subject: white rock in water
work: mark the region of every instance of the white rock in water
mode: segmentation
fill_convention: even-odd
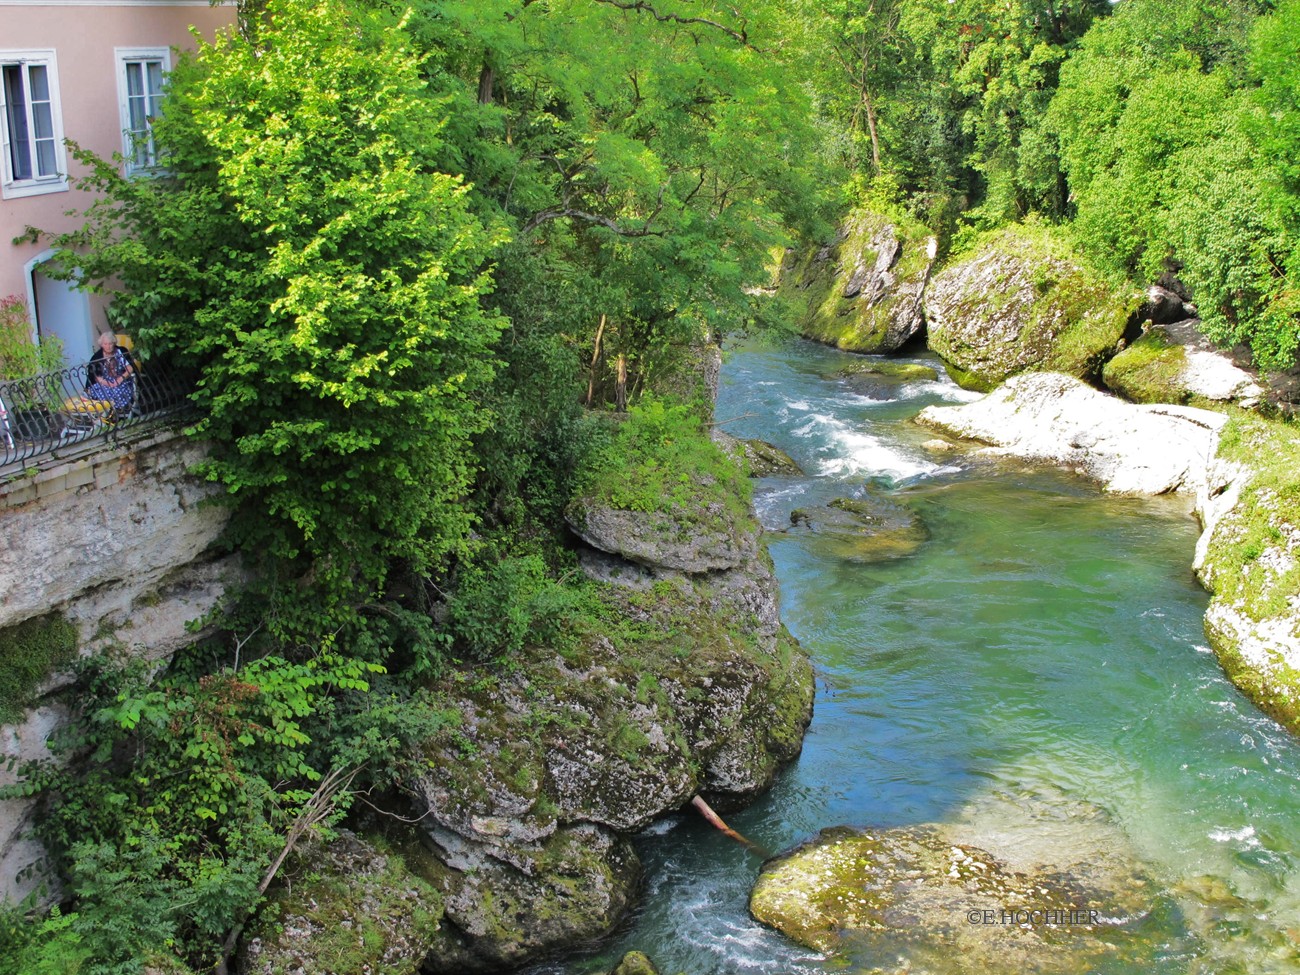
[[[1205,482],[1226,417],[1211,411],[1181,406],[1132,404],[1093,389],[1075,378],[1057,373],[1026,373],[1010,379],[987,397],[968,405],[926,408],[916,421],[949,434],[990,444],[986,452],[1055,463],[1075,470],[1101,482],[1107,490],[1118,493],[1156,495],[1179,491],[1196,494]]]

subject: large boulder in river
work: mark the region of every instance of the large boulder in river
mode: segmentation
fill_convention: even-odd
[[[450,673],[431,689],[441,699],[455,702],[456,719],[426,741],[411,766],[419,770],[403,783],[416,798],[415,817],[432,851],[431,875],[446,906],[442,935],[428,958],[434,970],[495,971],[606,934],[632,902],[641,871],[628,836],[701,794],[721,809],[752,797],[770,785],[780,765],[797,755],[811,714],[814,678],[807,657],[780,624],[770,563],[761,551],[743,567],[692,574],[647,565],[586,548],[579,562],[603,610],[571,626],[555,645],[525,647],[505,670]]]
[[[1129,320],[1141,301],[1140,295],[1106,280],[1070,249],[1068,244],[1047,227],[1012,226],[993,234],[934,276],[926,290],[924,302],[930,348],[941,356],[958,382],[967,388],[989,390],[1011,375],[1030,370],[1057,371],[1080,377],[1094,376],[1119,347]]]
[[[985,452],[1047,462],[1077,471],[1098,481],[1111,492],[1154,495],[1177,491],[1194,494],[1203,488],[1226,417],[1216,412],[1188,407],[1131,404],[1098,391],[1072,377],[1055,373],[1034,373],[1014,377],[991,394],[974,403],[951,407],[928,407],[918,415],[917,422],[957,437],[976,440],[989,445]]]
[[[781,269],[779,295],[791,309],[798,328],[806,337],[853,352],[878,353],[895,351],[924,328],[921,300],[937,248],[935,239],[918,223],[859,209],[849,214],[833,243],[801,253],[790,251]]]

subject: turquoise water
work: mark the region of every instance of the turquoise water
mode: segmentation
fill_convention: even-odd
[[[1228,684],[1205,644],[1201,622],[1207,599],[1189,570],[1198,529],[1184,501],[1107,498],[1091,485],[1063,474],[926,450],[931,434],[910,422],[920,407],[974,398],[945,380],[865,388],[829,375],[851,357],[807,343],[789,348],[736,350],[726,360],[717,415],[735,436],[762,437],[792,454],[810,476],[758,481],[755,505],[765,526],[779,533],[794,508],[860,492],[869,484],[914,508],[929,529],[930,539],[909,557],[874,563],[844,562],[822,551],[808,534],[771,535],[785,623],[813,656],[818,675],[816,713],[800,758],[756,805],[726,817],[732,826],[771,851],[781,851],[832,825],[889,826],[960,821],[995,841],[1097,851],[1133,860],[1161,891],[1148,915],[1113,919],[1144,941],[1139,961],[1115,961],[1097,972],[1288,972],[1300,970],[1300,748]],[[844,972],[844,963],[800,948],[748,918],[747,897],[762,859],[685,814],[653,827],[639,843],[649,876],[644,902],[622,932],[594,954],[544,966],[538,972],[577,973],[607,969],[628,949],[645,950],[664,973]],[[879,957],[853,958],[849,971],[898,962],[906,947],[885,944]]]

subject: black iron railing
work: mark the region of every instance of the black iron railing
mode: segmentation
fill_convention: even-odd
[[[193,385],[175,372],[147,364],[134,370],[131,380],[110,391],[95,381],[99,377],[88,365],[0,382],[0,469],[56,452],[65,447],[98,438],[107,439],[184,418],[191,408],[188,397]]]

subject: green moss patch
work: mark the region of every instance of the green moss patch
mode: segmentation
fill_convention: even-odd
[[[903,247],[892,272],[899,284],[920,283],[930,263],[926,244],[931,232],[917,221],[901,214],[886,215],[857,209],[847,216],[841,228],[843,238],[828,247],[814,247],[786,258],[777,294],[803,336],[853,352],[873,353],[893,350],[887,338],[898,301],[915,301],[914,296],[886,295],[872,305],[859,294],[846,298],[843,291],[858,266],[873,267],[878,254],[869,244],[890,224]]]
[[[1290,634],[1300,637],[1300,618],[1292,604],[1300,598],[1300,464],[1300,431],[1294,426],[1235,410],[1220,439],[1219,456],[1247,467],[1252,473],[1235,510],[1221,522],[1211,540],[1208,558],[1208,580],[1216,596],[1240,608],[1254,623],[1287,616],[1291,621]]]
[[[930,345],[948,365],[956,380],[967,388],[986,390],[1017,373],[1030,370],[1063,372],[1089,381],[1097,377],[1116,347],[1142,297],[1129,286],[1104,276],[1076,251],[1069,237],[1061,229],[1039,225],[1014,225],[980,236],[931,282],[927,295],[927,309],[931,314]]]
[[[0,723],[12,723],[21,720],[24,711],[34,704],[34,692],[49,675],[74,659],[77,648],[77,629],[60,614],[47,614],[0,630]]]
[[[1111,390],[1134,402],[1184,404],[1191,398],[1189,392],[1179,382],[1187,359],[1183,347],[1171,344],[1165,336],[1158,332],[1148,332],[1105,364],[1102,374],[1103,383]]]

